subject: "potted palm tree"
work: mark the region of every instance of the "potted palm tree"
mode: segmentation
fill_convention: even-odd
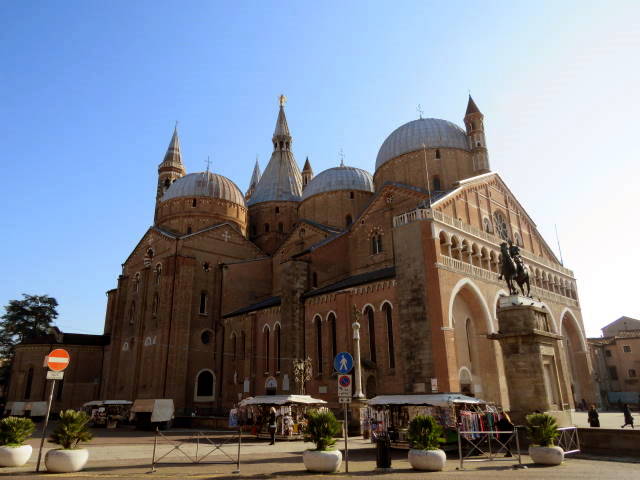
[[[34,423],[30,418],[10,417],[3,418],[0,422],[0,467],[16,467],[24,465],[29,459],[32,453],[32,446],[23,444],[31,435],[35,427]]]
[[[303,461],[307,470],[317,472],[336,472],[340,467],[342,460],[342,455],[340,451],[334,448],[336,441],[335,436],[340,433],[341,428],[339,423],[332,412],[328,410],[323,411],[313,410],[307,414],[307,425],[303,428],[305,442],[313,442],[316,448],[312,450],[306,450],[303,454]]]
[[[432,471],[439,471],[443,470],[446,460],[446,455],[444,451],[438,447],[446,440],[442,437],[443,429],[434,417],[427,415],[418,415],[411,420],[407,434],[408,439],[411,447],[408,454],[408,459],[412,467],[417,470]]]
[[[529,448],[529,454],[532,460],[537,464],[550,465],[557,465],[561,464],[564,458],[564,452],[562,448],[554,445],[555,441],[559,435],[558,428],[555,418],[547,414],[534,413],[527,416],[526,419],[527,423],[526,428],[527,434],[531,444]]]
[[[45,460],[46,469],[50,472],[63,473],[80,471],[85,465],[89,456],[88,450],[83,448],[77,448],[81,442],[88,442],[93,437],[87,425],[91,418],[85,412],[72,410],[60,411],[60,421],[49,439],[51,442],[61,446],[63,448],[49,450],[46,455]]]

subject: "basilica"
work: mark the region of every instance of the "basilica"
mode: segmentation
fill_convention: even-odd
[[[257,162],[247,192],[243,193],[232,180],[210,171],[187,173],[183,164],[178,131],[174,131],[164,158],[158,167],[154,222],[125,259],[115,288],[108,291],[104,335],[57,334],[49,340],[18,346],[9,401],[28,401],[42,390],[40,354],[52,344],[64,345],[82,361],[75,376],[72,369],[56,405],[75,406],[94,399],[172,398],[179,412],[224,412],[245,396],[305,392],[338,407],[333,358],[340,351],[353,351],[353,321],[360,323],[362,389],[365,395],[444,392],[464,392],[509,408],[510,395],[502,344],[491,337],[500,334],[497,313],[500,298],[510,292],[499,278],[500,244],[508,240],[517,245],[530,273],[532,295],[543,307],[549,320],[545,328],[559,339],[548,373],[549,409],[566,410],[582,399],[595,400],[591,371],[574,272],[563,266],[536,228],[536,224],[497,172],[491,171],[483,115],[470,95],[461,125],[437,118],[418,118],[394,129],[380,145],[373,172],[342,164],[315,174],[308,158],[301,169],[295,157],[294,128],[290,130],[285,111],[285,97],[281,97],[271,144],[272,154],[262,174]],[[307,358],[312,362],[309,378],[303,381],[294,375],[293,364]]]

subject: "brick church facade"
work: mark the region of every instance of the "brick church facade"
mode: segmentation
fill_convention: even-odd
[[[393,131],[379,149],[374,174],[342,164],[315,175],[308,159],[301,171],[293,153],[293,141],[281,96],[270,160],[262,176],[257,164],[246,195],[231,180],[211,172],[185,173],[177,130],[159,167],[154,222],[125,261],[116,286],[108,295],[104,334],[95,341],[98,356],[84,368],[94,368],[95,388],[73,398],[62,395],[59,406],[77,406],[86,400],[106,399],[172,398],[180,411],[225,410],[244,397],[268,393],[296,393],[299,388],[293,376],[293,361],[311,357],[312,376],[304,390],[337,408],[336,380],[331,361],[337,352],[354,350],[352,324],[357,315],[361,324],[362,382],[365,395],[433,392],[466,392],[509,408],[509,395],[500,343],[488,337],[498,332],[496,309],[500,296],[509,293],[499,278],[500,244],[508,238],[518,245],[531,274],[532,294],[544,304],[549,320],[548,331],[564,336],[556,348],[553,378],[556,394],[551,403],[557,410],[568,409],[583,398],[594,402],[592,375],[574,274],[558,261],[522,205],[497,173],[490,170],[483,115],[469,96],[463,129],[450,121],[428,118],[413,120]],[[37,367],[30,380],[38,384],[42,361],[31,345],[20,345],[8,400],[23,402],[29,368]]]

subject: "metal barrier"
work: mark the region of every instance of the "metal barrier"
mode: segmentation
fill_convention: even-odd
[[[517,464],[513,467],[522,467],[520,447],[518,432],[518,427],[515,427],[513,431],[462,431],[458,430],[458,446],[459,460],[460,464],[457,470],[464,470],[464,461],[507,461],[512,462],[517,458]],[[511,454],[511,457],[496,457],[502,452]],[[463,446],[471,448],[465,455],[463,451]],[[471,455],[482,457],[470,459]],[[515,452],[512,451],[514,446]]]
[[[181,438],[175,439],[170,437],[156,428],[154,440],[151,472],[155,472],[157,463],[175,451],[179,452],[192,463],[223,464],[236,464],[236,469],[231,473],[240,473],[240,457],[242,438],[242,429],[236,431],[220,430],[195,431],[191,430],[170,430],[167,434],[177,434]],[[226,460],[204,460],[217,451],[227,458]],[[160,442],[171,446],[170,450],[161,455],[157,456]],[[223,449],[223,447],[237,447],[237,454],[233,456]]]
[[[560,434],[558,438],[558,444],[564,451],[565,455],[576,453],[580,453],[580,445],[577,427],[573,426],[574,427],[568,427],[558,428],[558,431]]]

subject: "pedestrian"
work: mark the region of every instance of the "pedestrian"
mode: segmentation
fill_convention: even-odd
[[[276,416],[276,412],[275,408],[271,407],[268,419],[268,425],[271,438],[271,440],[270,445],[276,444],[275,443],[275,438],[277,427]]]
[[[598,412],[597,412],[595,404],[592,404],[589,409],[588,412],[588,419],[590,427],[595,428],[596,428],[600,427],[599,416]]]
[[[581,401],[581,408],[583,411],[587,411],[587,403],[585,399],[583,398]]]
[[[514,431],[514,425],[511,421],[510,418],[506,412],[504,412],[501,419],[496,423],[499,432],[510,432],[508,433],[502,433],[498,434],[498,440],[506,450],[505,457],[512,457],[512,453],[509,446],[509,442],[512,436],[512,432]]]
[[[623,428],[628,425],[630,425],[633,430],[634,426],[633,421],[634,423],[634,421],[628,404],[625,404],[623,408],[624,419],[625,423],[620,427]]]

